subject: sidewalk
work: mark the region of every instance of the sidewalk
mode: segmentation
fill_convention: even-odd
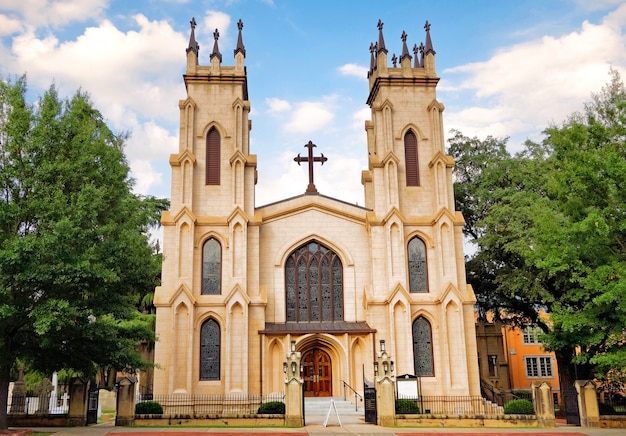
[[[62,428],[32,428],[37,432],[51,432],[56,436],[76,436],[80,435],[91,436],[145,436],[165,434],[172,434],[176,436],[201,436],[209,434],[213,436],[240,436],[252,434],[260,434],[286,436],[322,435],[399,436],[433,435],[440,436],[458,435],[467,436],[505,436],[528,435],[553,436],[622,436],[626,433],[625,429],[598,429],[564,426],[558,426],[552,429],[508,429],[460,428],[387,428],[361,422],[357,422],[353,419],[342,421],[341,427],[336,420],[329,420],[328,426],[324,428],[323,421],[324,417],[310,417],[308,425],[303,428],[191,428],[180,427],[154,428],[116,427],[111,423],[102,424],[86,427]]]

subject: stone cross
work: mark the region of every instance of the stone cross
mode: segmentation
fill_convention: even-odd
[[[303,147],[308,148],[308,157],[301,157],[299,153],[298,156],[294,158],[294,161],[298,163],[299,166],[301,162],[308,162],[309,179],[309,183],[305,193],[308,194],[313,194],[318,193],[314,184],[314,177],[313,162],[320,162],[322,166],[328,159],[321,152],[321,156],[313,157],[313,147],[317,146],[310,141]]]

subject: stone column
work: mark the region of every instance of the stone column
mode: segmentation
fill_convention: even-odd
[[[377,424],[381,426],[390,427],[395,426],[395,386],[394,363],[385,349],[385,341],[381,339],[380,344],[381,350],[377,355],[377,359],[375,365],[375,380],[376,396],[377,418]]]
[[[134,424],[135,408],[135,392],[136,378],[128,376],[121,379],[117,387],[116,411],[115,426],[131,426]]]
[[[72,427],[79,426],[85,426],[86,424],[88,393],[89,382],[80,378],[73,378],[70,383],[70,396],[68,416],[68,426]]]
[[[591,381],[587,380],[576,380],[574,384],[578,394],[578,401],[581,427],[599,427],[599,408],[595,384]]]
[[[301,352],[295,352],[295,341],[291,341],[291,351],[286,356],[287,361],[283,363],[283,370],[285,374],[285,424],[289,427],[300,427],[304,426],[303,411],[303,380],[300,373]]]
[[[12,394],[10,412],[8,413],[15,414],[22,414],[26,412],[25,408],[26,404],[26,389],[24,379],[25,366],[21,362],[18,366],[18,378],[13,387]]]
[[[531,385],[533,400],[533,404],[539,427],[552,428],[556,426],[554,404],[551,385],[545,381],[541,383],[532,383]]]

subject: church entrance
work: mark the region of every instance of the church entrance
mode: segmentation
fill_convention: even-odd
[[[318,348],[314,348],[304,353],[302,359],[304,386],[304,393],[305,397],[328,397],[332,395],[332,366],[330,357],[326,352]]]

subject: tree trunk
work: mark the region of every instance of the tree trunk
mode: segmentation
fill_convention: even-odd
[[[4,430],[8,429],[8,416],[7,412],[8,406],[8,400],[10,377],[10,366],[4,365],[0,365],[0,430]]]
[[[577,394],[573,384],[577,380],[588,380],[591,376],[591,367],[587,365],[581,365],[572,363],[572,359],[575,354],[574,350],[570,348],[556,351],[555,353],[558,367],[559,381],[561,392],[561,402],[563,406],[567,423],[570,424],[580,425]]]

